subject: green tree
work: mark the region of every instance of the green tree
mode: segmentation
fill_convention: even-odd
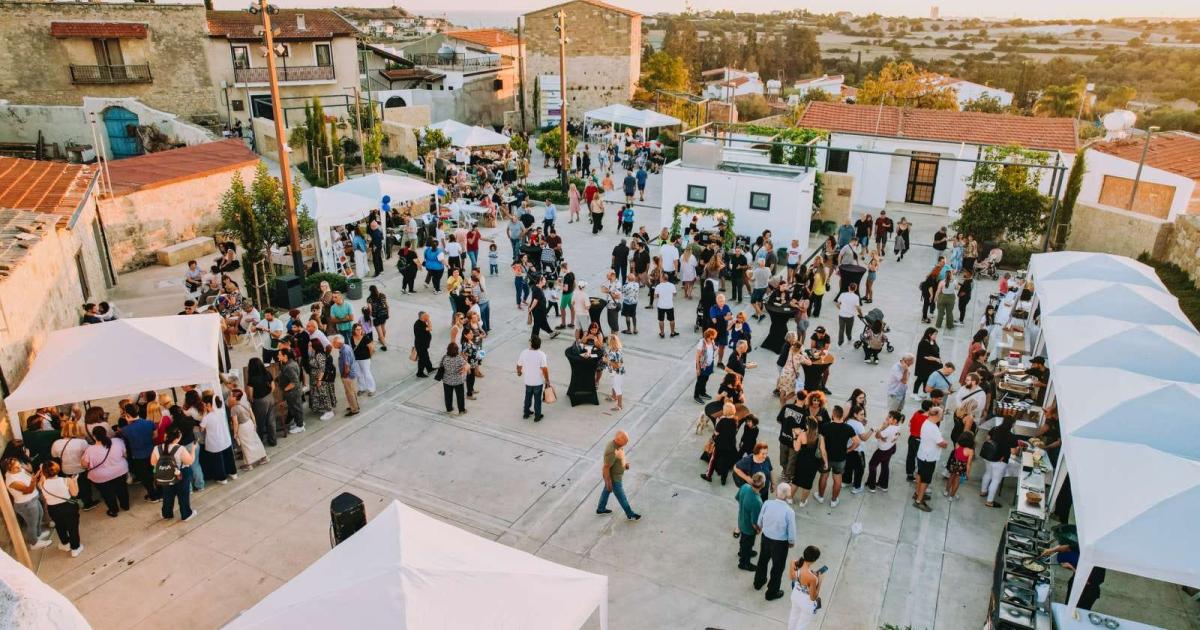
[[[734,99],[738,114],[738,120],[743,121],[753,121],[768,116],[771,110],[764,96],[760,94],[748,94],[750,95],[739,96]]]
[[[975,99],[969,100],[963,104],[962,111],[993,113],[1001,113],[1005,112],[1007,108],[1003,105],[997,97],[985,94]]]
[[[1135,99],[1137,92],[1133,87],[1126,85],[1121,85],[1112,89],[1104,99],[1105,106],[1109,109],[1118,109],[1125,108],[1131,100]]]
[[[538,136],[536,143],[537,148],[552,161],[556,162],[560,159],[561,137],[561,127],[554,127]],[[568,155],[573,155],[577,149],[578,139],[574,136],[568,134],[567,143],[567,151]]]
[[[510,138],[509,147],[518,155],[522,157],[528,157],[530,148],[527,138],[522,134],[515,134]]]
[[[1077,112],[1080,100],[1080,91],[1073,85],[1052,85],[1046,87],[1038,98],[1034,105],[1034,113],[1039,116],[1056,117],[1073,117]]]
[[[639,90],[643,92],[642,97],[652,96],[656,90],[664,90],[686,92],[690,84],[688,68],[681,57],[672,54],[665,51],[658,51],[643,62],[639,84]]]
[[[876,73],[868,76],[859,90],[856,102],[862,104],[875,104],[894,105],[929,109],[954,110],[958,108],[956,94],[953,89],[946,87],[937,87],[937,77],[928,71],[919,70],[910,62],[898,62],[891,61]]]
[[[667,25],[661,50],[666,53],[682,60],[692,74],[697,75],[702,71],[700,54],[700,41],[696,30],[690,19],[685,16],[680,18],[670,20]]]
[[[423,159],[431,151],[437,151],[451,147],[451,142],[441,129],[427,128],[413,129],[417,142],[418,156]]]
[[[365,135],[364,140],[363,154],[364,160],[369,168],[375,168],[382,163],[382,148],[385,136],[380,123],[377,120]]]
[[[784,47],[786,51],[784,69],[785,80],[791,81],[821,72],[821,52],[814,30],[793,25],[788,28],[784,41]]]
[[[1074,208],[1081,190],[1083,179],[1087,169],[1085,158],[1087,148],[1082,148],[1077,151],[1076,156],[1064,188],[1063,198],[1051,234],[1052,238],[1051,247],[1057,251],[1065,245],[1069,235]]]
[[[241,246],[242,254],[242,265],[246,290],[249,294],[257,296],[260,307],[266,296],[258,290],[265,287],[272,270],[271,265],[263,265],[269,245],[289,242],[286,207],[281,183],[267,171],[266,165],[260,162],[256,170],[254,180],[248,190],[240,175],[235,175],[229,188],[222,197],[219,207],[221,218],[221,230],[235,235]],[[315,232],[315,224],[305,208],[301,207],[297,209],[298,227],[302,238],[311,237]],[[299,188],[294,187],[294,198],[299,199]]]

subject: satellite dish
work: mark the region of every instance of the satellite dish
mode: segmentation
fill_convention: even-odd
[[[1136,121],[1136,114],[1127,110],[1115,110],[1102,118],[1102,123],[1106,131],[1106,140],[1118,140],[1128,137],[1130,131],[1133,127]]]

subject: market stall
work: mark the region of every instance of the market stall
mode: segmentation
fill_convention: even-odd
[[[599,121],[638,129],[642,131],[644,138],[649,129],[681,125],[682,121],[677,118],[650,110],[638,109],[622,104],[615,104],[588,111],[584,116],[584,125],[586,129],[590,122]]]
[[[564,566],[467,532],[394,501],[357,532],[226,626],[226,630],[289,628],[393,628],[397,629],[482,628],[501,630],[567,630],[583,626],[598,608],[601,630],[607,630],[607,577]]]
[[[334,233],[337,228],[363,219],[379,207],[379,203],[372,198],[326,188],[309,188],[301,192],[301,202],[309,211],[316,224],[319,258],[323,270],[344,275],[353,275],[354,260],[341,251],[341,238]]]
[[[1067,473],[1070,477],[1079,553],[1076,574],[1087,577],[1096,566],[1191,587],[1200,587],[1200,548],[1187,543],[1193,536],[1195,514],[1200,513],[1200,424],[1195,420],[1200,403],[1200,333],[1178,318],[1178,307],[1150,267],[1129,259],[1103,254],[1066,252],[1034,255],[1029,268],[1037,293],[1031,309],[1041,309],[1041,343],[1047,353],[1051,384],[1061,420],[1063,443],[1055,477],[1055,494]],[[1073,612],[1087,580],[1076,579],[1066,614]]]

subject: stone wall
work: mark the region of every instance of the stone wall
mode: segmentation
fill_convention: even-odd
[[[1175,264],[1188,273],[1195,284],[1200,285],[1200,216],[1180,216],[1174,223],[1174,229],[1167,240],[1165,249],[1159,259]]]
[[[256,167],[252,164],[224,172],[138,191],[113,198],[100,200],[100,212],[105,224],[112,262],[118,273],[124,273],[154,263],[154,253],[158,249],[197,237],[214,234],[220,222],[219,204],[222,196],[229,188],[235,174],[240,174],[247,186],[253,181]]]
[[[1077,202],[1074,209],[1066,249],[1070,250],[1108,253],[1135,258],[1143,253],[1148,253],[1157,258],[1161,258],[1171,239],[1174,224],[1149,216],[1098,204],[1087,204]]]
[[[853,175],[843,173],[827,171],[820,173],[822,184],[822,204],[814,214],[814,219],[835,221],[839,226],[851,216],[852,204]]]
[[[525,16],[524,41],[526,54],[525,85],[525,98],[528,120],[536,118],[533,87],[541,75],[559,75],[559,50],[554,13],[561,8],[566,14],[567,33],[570,40],[566,48],[567,84],[567,118],[582,120],[584,112],[615,103],[626,103],[631,99],[639,77],[641,58],[641,16],[633,16],[591,3],[576,1],[530,13]]]
[[[0,319],[3,331],[0,347],[0,365],[10,389],[15,390],[28,371],[30,357],[34,356],[45,334],[52,331],[78,325],[81,305],[85,300],[80,275],[77,270],[75,256],[79,254],[89,292],[87,300],[93,302],[104,301],[108,291],[96,236],[96,210],[93,196],[85,204],[77,219],[74,229],[48,227],[41,239],[18,264],[8,277],[0,280],[0,305],[4,306]],[[13,420],[0,397],[0,441],[6,441],[14,435]]]
[[[0,24],[0,96],[18,104],[57,105],[79,105],[84,96],[105,97],[136,97],[152,107],[187,117],[216,114],[216,91],[205,61],[207,40],[205,11],[203,4],[175,5],[139,3],[88,3],[4,2]],[[55,38],[50,33],[51,21],[134,22],[148,24],[148,36],[143,39],[121,40],[125,64],[149,64],[152,82],[103,85],[77,85],[72,82],[70,64],[96,65],[94,53],[89,54],[91,42],[85,39]]]

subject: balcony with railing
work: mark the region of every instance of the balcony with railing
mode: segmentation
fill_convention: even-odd
[[[71,83],[78,84],[112,84],[149,83],[153,81],[149,64],[121,65],[80,65],[70,64]]]
[[[495,69],[501,67],[501,56],[497,54],[479,55],[468,55],[461,53],[420,53],[409,56],[414,65],[467,72]]]
[[[320,81],[331,81],[335,79],[335,73],[333,65],[299,66],[290,66],[276,65],[276,77],[279,82]],[[235,79],[237,83],[267,83],[269,78],[268,67],[250,67],[248,68],[235,68]]]

